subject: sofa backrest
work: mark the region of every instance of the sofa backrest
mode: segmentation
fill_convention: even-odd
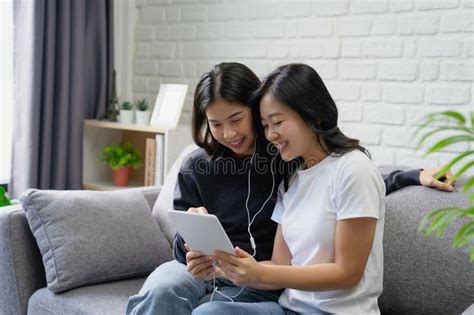
[[[462,224],[458,222],[449,227],[438,240],[433,234],[428,236],[418,232],[418,227],[424,215],[430,211],[444,207],[467,207],[467,195],[459,192],[459,188],[450,193],[420,186],[409,186],[386,196],[386,208],[384,238],[384,290],[379,300],[379,306],[382,313],[387,314],[460,314],[474,302],[474,264],[470,263],[467,250],[451,250],[451,243]],[[390,170],[381,168],[382,173]],[[458,182],[457,187],[461,186],[463,182]]]
[[[185,147],[185,148],[173,164],[164,181],[164,185],[162,187],[152,211],[153,216],[155,217],[161,229],[164,233],[172,246],[174,237],[176,230],[169,217],[167,211],[173,208],[173,197],[178,173],[185,157],[198,148],[194,143]]]

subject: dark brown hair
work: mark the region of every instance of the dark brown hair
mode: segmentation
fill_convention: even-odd
[[[200,147],[204,149],[211,158],[215,158],[223,154],[228,149],[222,145],[212,136],[208,123],[205,111],[212,103],[218,100],[224,100],[228,102],[234,102],[246,106],[251,107],[250,100],[252,93],[259,87],[260,81],[254,72],[244,65],[239,63],[221,63],[216,65],[208,72],[203,74],[200,79],[195,90],[192,117],[192,134],[194,142]],[[260,122],[260,117],[253,117],[254,129]]]
[[[347,137],[338,127],[338,111],[335,103],[324,83],[317,72],[308,65],[295,63],[281,66],[268,75],[263,81],[260,86],[254,93],[251,101],[254,105],[256,115],[260,116],[259,103],[264,95],[270,94],[282,103],[298,113],[308,126],[313,129],[317,137],[317,141],[321,148],[327,153],[333,153],[337,155],[342,155],[355,149],[359,150],[371,157],[367,150],[359,144],[359,140]],[[322,145],[321,139],[323,139],[325,145]]]

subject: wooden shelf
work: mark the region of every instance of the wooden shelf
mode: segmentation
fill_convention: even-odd
[[[102,181],[96,181],[98,182],[93,182],[83,183],[83,189],[89,190],[104,191],[110,191],[123,189],[132,188],[143,187],[143,183],[137,182],[131,182],[126,186],[116,186],[111,183],[112,182]]]
[[[127,188],[144,187],[145,166],[132,171],[128,187],[120,187],[112,185],[112,173],[110,168],[105,164],[98,161],[104,147],[108,145],[122,143],[130,143],[139,151],[143,158],[146,156],[146,140],[150,138],[155,139],[157,135],[163,135],[164,139],[163,156],[163,163],[161,171],[162,178],[164,178],[172,164],[179,155],[186,145],[192,143],[191,132],[189,126],[183,126],[176,128],[159,127],[144,125],[128,124],[124,124],[113,122],[94,120],[84,120],[83,141],[83,189],[94,190],[114,190]]]
[[[115,122],[103,121],[87,119],[83,121],[85,126],[101,128],[109,129],[122,130],[136,131],[154,133],[166,133],[170,128],[152,126],[148,125],[126,124]]]

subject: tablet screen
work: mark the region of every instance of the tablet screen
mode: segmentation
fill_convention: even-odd
[[[216,250],[220,250],[234,255],[234,247],[217,217],[211,214],[199,214],[182,211],[170,210],[168,212],[170,218],[185,241],[193,250],[202,252],[205,255],[214,255]]]

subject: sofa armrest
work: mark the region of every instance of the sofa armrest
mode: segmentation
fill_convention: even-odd
[[[26,314],[29,299],[32,294],[39,289],[46,286],[45,274],[41,256],[35,240],[28,225],[23,208],[19,204],[0,208],[0,274],[2,279],[0,282],[0,314]]]
[[[13,205],[6,207],[0,207],[0,314],[27,314],[28,301],[32,294],[41,288],[46,287],[45,273],[41,255],[35,239],[31,231],[26,218],[25,213],[21,205]],[[142,193],[150,206],[150,212],[162,188],[152,186],[150,187],[131,188]]]

